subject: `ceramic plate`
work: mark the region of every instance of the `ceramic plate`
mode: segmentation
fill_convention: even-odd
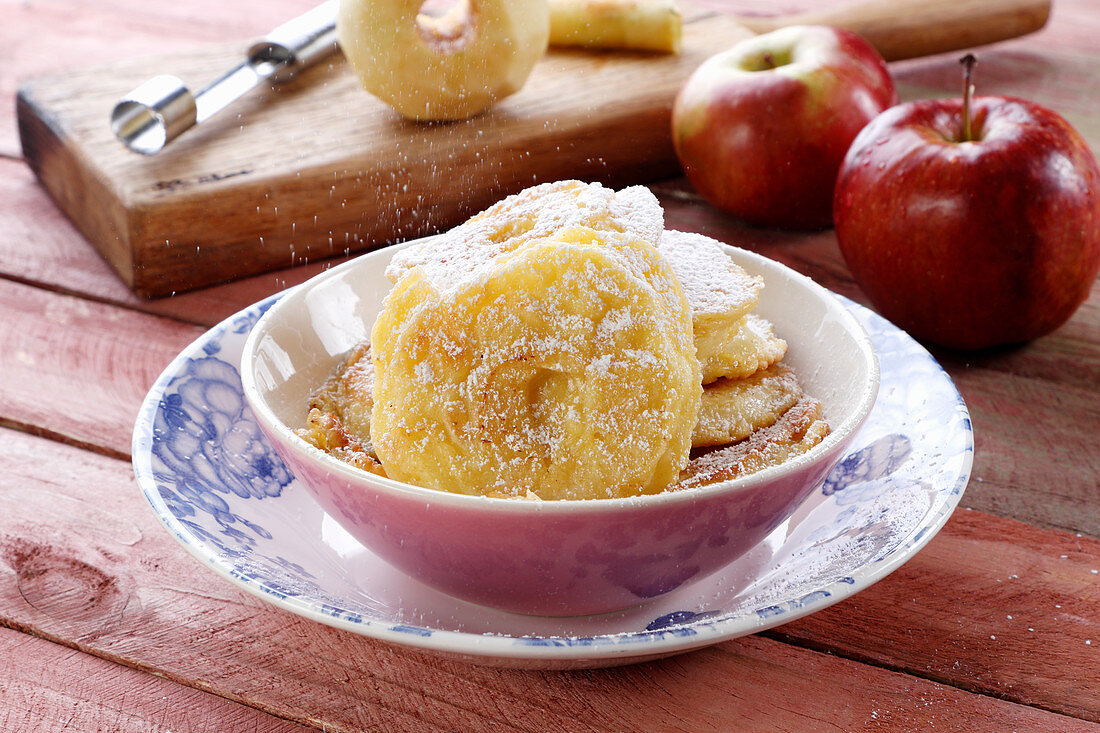
[[[274,296],[231,317],[193,343],[170,364],[147,395],[134,429],[133,460],[139,487],[166,528],[193,555],[227,580],[286,610],[314,620],[381,640],[485,664],[537,668],[573,668],[615,665],[666,656],[780,625],[853,595],[896,569],[932,538],[956,507],[970,475],[973,447],[969,413],[949,377],[918,343],[877,315],[850,301],[843,301],[872,335],[882,373],[878,400],[849,452],[822,486],[758,547],[721,571],[636,608],[597,616],[547,618],[518,615],[469,604],[435,591],[394,569],[355,541],[297,483],[259,431],[243,398],[238,365],[248,331],[279,296]]]

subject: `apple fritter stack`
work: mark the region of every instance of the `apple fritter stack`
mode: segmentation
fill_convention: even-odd
[[[608,455],[608,465],[635,465],[648,473],[643,492],[701,485],[736,478],[779,463],[816,445],[829,431],[821,417],[821,403],[803,394],[793,371],[781,362],[788,348],[769,323],[754,312],[763,284],[732,262],[714,240],[695,234],[663,230],[663,213],[652,193],[640,186],[617,192],[576,180],[540,185],[504,200],[430,243],[401,250],[395,255],[386,275],[397,284],[396,293],[416,284],[427,293],[382,325],[389,329],[378,343],[404,361],[390,334],[406,331],[436,299],[447,309],[467,300],[478,305],[459,315],[479,317],[512,296],[512,285],[506,281],[494,296],[492,286],[514,260],[533,267],[548,278],[527,307],[564,313],[565,325],[585,310],[579,305],[609,272],[556,300],[553,294],[564,280],[554,273],[564,259],[574,260],[574,253],[595,246],[634,261],[626,270],[653,259],[668,273],[670,301],[684,302],[691,312],[687,346],[697,396],[702,381],[702,397],[679,402],[680,410],[693,414],[671,415],[667,408],[637,411],[636,420],[648,423],[630,429],[637,433],[627,442],[586,427],[599,421],[599,415],[572,422],[585,428],[581,436],[591,447],[571,452],[565,465],[551,460],[539,463],[537,450],[516,452],[515,435],[505,436],[493,450],[508,450],[508,463],[530,465],[555,480],[528,481],[497,456],[482,467],[485,456],[477,445],[464,451],[461,461],[428,482],[446,488],[444,479],[453,469],[474,472],[486,488],[482,493],[526,498],[589,498],[622,495],[619,487],[605,490],[606,466],[588,471],[571,463],[616,443],[628,447],[647,444],[638,438],[654,438],[649,458],[642,455]],[[378,431],[392,419],[375,401],[412,401],[419,414],[433,398],[448,410],[446,432],[485,430],[484,420],[471,425],[467,416],[452,414],[456,401],[470,402],[463,372],[448,376],[434,373],[451,369],[433,360],[432,385],[454,382],[455,396],[440,400],[424,393],[424,363],[408,361],[408,379],[378,383],[370,348],[365,344],[351,352],[345,362],[310,401],[309,427],[299,433],[313,445],[367,471],[386,474],[371,439],[371,422]],[[611,416],[638,401],[641,393],[592,390],[577,380],[608,369],[608,364],[578,364],[576,374],[541,385],[535,403],[529,393],[496,400],[515,402],[518,419],[528,421],[527,411],[573,413],[599,403]],[[639,362],[617,376],[618,386],[634,384],[651,395],[672,394],[681,388],[669,382],[663,388],[640,378],[646,360],[634,343],[626,343],[615,361],[627,364],[627,355]],[[455,313],[435,325],[405,336],[420,344],[449,329]],[[575,275],[591,270],[598,252],[586,253]],[[573,487],[584,475],[592,485],[582,494],[572,494]],[[669,436],[673,418],[684,429],[684,440]],[[397,479],[409,470],[419,470],[418,459],[401,466]],[[538,320],[531,312],[513,314],[516,322]],[[443,457],[453,461],[456,445],[443,445]],[[512,370],[528,368],[531,355],[509,366]],[[630,320],[644,321],[652,308],[642,308]],[[514,319],[504,312],[493,323],[503,324]],[[648,474],[659,464],[673,469]],[[548,449],[560,450],[561,436]],[[482,334],[494,344],[501,336]],[[586,328],[573,341],[586,339]]]

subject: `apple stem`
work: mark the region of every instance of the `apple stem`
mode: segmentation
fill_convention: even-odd
[[[972,82],[973,69],[977,61],[976,57],[972,54],[968,54],[959,60],[964,68],[963,102],[962,113],[962,142],[973,141],[971,125],[971,116],[970,111],[971,103],[971,99],[974,89]]]
[[[763,59],[766,69],[770,69],[775,68],[775,62],[774,57],[771,52],[764,52]]]

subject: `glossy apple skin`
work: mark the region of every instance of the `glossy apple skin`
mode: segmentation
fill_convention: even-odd
[[[1100,269],[1100,166],[1085,140],[1059,115],[1034,103],[1005,97],[979,97],[972,100],[974,141],[961,143],[961,100],[929,100],[896,106],[871,122],[853,142],[838,176],[834,208],[837,242],[854,276],[878,311],[919,339],[958,349],[975,349],[1030,340],[1050,332],[1064,323],[1087,297]]]
[[[711,204],[752,224],[802,229],[826,227],[831,223],[834,178],[849,146],[862,127],[898,99],[895,87],[883,59],[869,43],[851,32],[824,26],[794,26],[750,38],[707,60],[690,77],[675,99],[672,118],[673,142],[683,170],[695,189]],[[782,64],[766,69],[765,52]]]

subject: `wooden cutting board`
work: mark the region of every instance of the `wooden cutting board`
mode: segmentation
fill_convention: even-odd
[[[505,195],[540,181],[573,178],[623,185],[653,180],[678,171],[669,131],[671,103],[686,77],[705,59],[751,34],[797,23],[829,23],[862,33],[890,60],[970,47],[1035,31],[1045,23],[1051,0],[879,0],[812,15],[743,19],[687,8],[683,52],[675,56],[554,49],[537,67],[522,90],[475,119],[447,124],[410,123],[360,89],[341,57],[315,67],[286,85],[258,90],[181,137],[157,156],[144,157],[126,150],[111,134],[107,119],[116,100],[155,73],[172,73],[196,90],[239,62],[246,44],[197,49],[186,55],[140,59],[31,80],[18,90],[17,113],[24,156],[51,196],[135,292],[150,298],[336,255],[347,254],[450,227]]]

